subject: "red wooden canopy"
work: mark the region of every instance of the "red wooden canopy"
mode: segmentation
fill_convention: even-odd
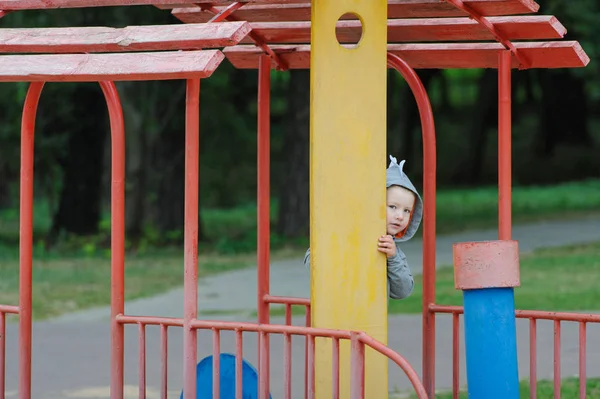
[[[93,80],[99,77],[110,78],[116,72],[107,60],[118,60],[120,70],[127,70],[131,79],[145,79],[154,76],[138,65],[140,60],[155,61],[166,74],[164,78],[187,76],[208,77],[222,60],[221,48],[229,61],[237,68],[258,68],[259,56],[266,52],[274,58],[273,67],[286,68],[310,68],[310,3],[305,0],[252,0],[242,3],[220,0],[205,1],[165,0],[0,0],[0,17],[7,12],[30,9],[90,7],[122,5],[151,5],[170,10],[184,25],[140,26],[118,29],[99,27],[37,29],[0,29],[0,53],[63,53],[52,55],[24,55],[0,56],[0,80],[14,80],[65,79],[64,73],[71,75],[66,80]],[[590,59],[577,41],[564,41],[567,30],[554,16],[535,15],[540,6],[532,0],[388,0],[388,52],[399,55],[414,68],[497,68],[497,51],[506,48],[513,51],[513,68],[570,68],[587,66]],[[361,28],[358,20],[348,19],[337,22],[338,40],[343,43],[354,43],[360,38]],[[42,65],[49,61],[63,63],[61,69],[51,68],[44,75]],[[120,53],[130,51],[144,51],[135,56]],[[161,53],[172,50],[195,50],[178,53]],[[108,52],[117,54],[83,54],[82,53]],[[67,71],[69,64],[74,69],[71,73]],[[210,53],[204,48],[215,48]]]

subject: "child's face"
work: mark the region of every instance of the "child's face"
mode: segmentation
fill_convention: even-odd
[[[415,196],[411,191],[399,186],[392,186],[387,189],[387,200],[386,207],[387,213],[386,224],[387,234],[394,236],[407,228],[414,205],[415,201]]]

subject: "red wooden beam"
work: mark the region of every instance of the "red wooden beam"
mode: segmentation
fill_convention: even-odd
[[[427,43],[425,44],[388,44],[388,51],[401,57],[414,68],[450,69],[455,68],[498,68],[498,52],[505,49],[500,43]],[[572,41],[560,42],[520,42],[514,43],[516,48],[531,62],[531,68],[571,68],[584,67],[590,62],[589,58],[578,42]],[[270,47],[288,64],[290,69],[307,69],[310,64],[310,45],[276,45]],[[225,48],[224,53],[227,58],[237,69],[256,69],[258,65],[258,60],[262,52],[254,46],[244,45]],[[512,68],[518,68],[518,61],[513,57]]]
[[[248,4],[231,14],[237,19],[254,22],[259,21],[270,21],[274,22],[287,21],[311,21],[311,9],[310,2],[293,4]],[[443,0],[388,0],[388,19],[409,18],[423,18],[467,16],[467,14]],[[464,0],[464,2],[482,15],[489,16],[495,16],[536,13],[539,9],[539,5],[532,0]],[[183,22],[190,23],[206,22],[214,15],[203,10],[199,7],[174,8],[173,14]],[[225,8],[221,6],[216,8]]]
[[[117,81],[184,79],[193,78],[205,78],[210,76],[222,61],[224,57],[220,50],[203,50],[201,51],[191,51],[136,53],[80,54],[9,55],[0,56],[0,82],[7,82],[19,81],[23,82],[46,81],[79,82],[112,80]]]
[[[404,19],[388,20],[388,43],[409,42],[445,41],[495,41],[494,36],[484,27],[470,18],[431,18],[427,19]],[[566,30],[562,24],[553,16],[518,16],[514,17],[488,17],[489,21],[509,40],[540,39],[556,39],[564,37]],[[309,44],[311,39],[310,32],[310,21],[304,22],[255,22],[251,23],[252,30],[263,38],[268,44]],[[356,43],[360,38],[361,26],[359,21],[340,21],[337,25],[338,40],[344,43]],[[247,36],[241,43],[252,43]]]
[[[0,52],[49,52],[56,53],[79,52],[102,52],[145,51],[189,49],[196,49],[228,46],[238,44],[250,31],[250,25],[246,22],[222,22],[209,24],[186,24],[147,26],[132,26],[119,29],[103,27],[52,28],[0,29]]]
[[[171,8],[175,6],[190,5],[201,3],[229,4],[233,1],[217,0],[209,2],[205,1],[200,2],[191,0],[97,0],[0,0],[0,10],[17,10],[40,9],[75,8],[97,7],[106,6],[124,6],[147,5],[155,5],[161,8]],[[305,1],[306,0],[243,0],[248,2],[263,3],[267,4],[274,3],[293,3]]]

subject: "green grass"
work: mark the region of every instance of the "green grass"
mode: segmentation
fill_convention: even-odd
[[[545,219],[557,216],[563,218],[571,215],[584,215],[588,212],[600,212],[600,180],[587,180],[589,181],[576,182],[550,186],[514,187],[513,192],[512,203],[513,223],[519,223]],[[437,197],[437,233],[447,233],[466,229],[492,227],[497,226],[497,187],[492,187],[477,189],[453,190],[439,190]]]
[[[561,381],[561,399],[579,399],[579,378],[568,378]],[[553,381],[545,380],[538,381],[536,390],[538,399],[554,399],[554,390]],[[596,398],[600,397],[600,378],[588,378],[586,381],[586,397],[591,398]],[[520,398],[529,398],[530,388],[529,381],[520,381]],[[435,395],[435,399],[452,399],[452,392],[440,392]],[[459,397],[462,399],[468,399],[466,388],[465,392],[461,392]],[[407,397],[396,394],[396,396],[390,395],[390,398],[396,398]],[[413,394],[408,397],[411,399],[416,399],[417,395]]]
[[[95,237],[75,237],[59,240],[59,245],[49,251],[45,249],[44,237],[50,226],[51,216],[45,201],[35,203],[34,226],[33,312],[36,319],[46,318],[70,311],[109,304],[110,280],[110,249],[106,247],[110,230],[110,217],[106,212],[101,222],[99,235]],[[566,250],[541,251],[522,260],[522,288],[517,289],[517,303],[520,308],[570,310],[596,308],[600,298],[594,291],[600,266],[597,260],[599,250],[597,245]],[[253,263],[256,246],[256,208],[253,203],[231,209],[202,209],[201,216],[208,241],[200,244],[200,276],[244,267]],[[126,299],[139,298],[158,294],[183,284],[183,251],[179,248],[156,246],[164,238],[148,226],[141,246],[134,252],[128,253],[126,264]],[[515,188],[513,192],[513,214],[515,223],[573,215],[585,215],[600,211],[600,179],[545,187]],[[497,222],[497,189],[489,188],[462,190],[439,190],[437,200],[437,217],[438,233],[447,233],[472,228],[495,227]],[[18,209],[5,209],[0,211],[0,304],[16,304],[18,293]],[[286,240],[272,234],[273,260],[291,256],[300,257],[308,244],[308,239]],[[462,304],[461,295],[453,289],[452,269],[438,271],[438,302],[445,304]],[[417,289],[407,300],[390,302],[390,312],[421,312],[420,280]],[[274,224],[277,214],[277,201],[272,202],[271,219]],[[294,307],[294,314],[303,314],[304,308]],[[272,313],[282,315],[284,310],[275,308]]]
[[[561,311],[596,310],[600,303],[600,292],[597,288],[600,284],[600,243],[594,243],[537,250],[521,258],[521,286],[515,289],[516,308],[530,310],[550,310]],[[436,277],[436,285],[437,303],[445,305],[453,305],[462,306],[462,292],[454,289],[454,278],[452,266],[438,269]],[[408,313],[421,313],[422,307],[422,276],[418,274],[415,278],[415,290],[411,296],[403,300],[389,300],[389,313],[395,314]],[[285,316],[285,308],[279,306],[272,306],[271,316]],[[292,306],[292,314],[296,316],[304,315],[304,306]]]
[[[520,264],[521,274],[521,286],[515,289],[515,302],[517,308],[531,310],[550,310],[563,311],[592,310],[597,309],[600,303],[600,292],[597,288],[600,284],[600,243],[587,244],[538,250],[521,258]],[[448,267],[437,270],[436,285],[437,303],[445,305],[462,305],[462,293],[454,288],[453,267]],[[390,300],[390,313],[420,313],[422,297],[422,276],[415,276],[415,290],[411,296],[403,300]]]
[[[44,319],[64,313],[97,306],[110,304],[110,259],[97,257],[75,257],[51,258],[33,261],[33,289],[32,310],[34,319]],[[183,284],[183,256],[179,253],[163,252],[127,258],[125,264],[125,291],[127,300],[151,296]],[[2,260],[0,264],[0,304],[18,304],[18,260]],[[253,258],[238,256],[236,257],[200,257],[199,262],[199,277],[239,268],[252,264]]]

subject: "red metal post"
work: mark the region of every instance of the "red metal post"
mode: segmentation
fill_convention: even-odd
[[[22,118],[21,137],[20,206],[20,267],[19,300],[19,397],[23,399],[29,399],[31,395],[31,364],[32,310],[32,270],[33,216],[34,164],[34,136],[36,116],[40,96],[44,86],[44,82],[37,82],[30,85],[26,96]]]
[[[111,129],[111,157],[112,161],[111,170],[111,285],[111,399],[122,399],[124,386],[124,326],[117,321],[117,316],[124,313],[124,276],[125,204],[125,141],[124,122],[122,110],[116,87],[113,82],[100,82],[108,106]]]
[[[185,192],[184,237],[184,335],[183,339],[184,353],[184,373],[183,377],[184,391],[184,399],[192,399],[196,397],[197,330],[191,325],[197,318],[198,294],[198,199],[199,177],[199,111],[200,79],[188,79],[186,83],[186,128],[185,151]]]
[[[124,394],[124,327],[118,320],[118,316],[124,314],[124,269],[125,247],[125,135],[123,113],[122,108],[116,87],[113,82],[99,82],[107,103],[109,113],[111,132],[111,399],[122,399]]]
[[[364,343],[359,340],[359,335],[353,333],[351,339],[351,399],[364,399],[365,395],[365,348]]]
[[[5,313],[0,312],[0,399],[5,399],[5,383],[6,373],[5,369],[6,363],[6,343],[5,339],[6,327]]]
[[[510,240],[512,235],[511,211],[511,175],[512,171],[511,146],[511,68],[512,54],[510,50],[500,51],[499,58],[498,83],[498,98],[499,102],[498,115],[498,189],[499,201],[498,205],[499,209],[499,240]]]
[[[535,318],[531,318],[530,321],[530,399],[536,399],[537,393],[537,323]]]
[[[424,203],[423,220],[423,296],[422,300],[423,330],[423,384],[429,397],[434,397],[435,389],[435,312],[429,308],[435,303],[436,255],[436,140],[433,113],[427,92],[416,72],[410,65],[396,55],[388,53],[388,64],[399,72],[407,82],[415,97],[419,111],[422,126],[423,146],[423,199]]]
[[[257,305],[258,323],[265,324],[270,323],[269,310],[269,304],[266,299],[270,289],[269,285],[270,271],[270,83],[271,61],[269,55],[262,55],[260,59],[258,74],[258,109],[257,158],[257,225],[258,230],[257,234],[258,292]],[[269,387],[269,351],[269,335],[259,338],[259,373],[261,386]],[[266,359],[260,359],[263,355]],[[262,344],[266,348],[261,348]]]
[[[139,368],[138,375],[138,392],[139,390],[138,399],[146,399],[146,332],[144,323],[139,323],[138,328],[139,350],[139,360],[138,364]]]
[[[161,399],[167,399],[168,385],[168,326],[163,324],[160,325],[161,349]]]

